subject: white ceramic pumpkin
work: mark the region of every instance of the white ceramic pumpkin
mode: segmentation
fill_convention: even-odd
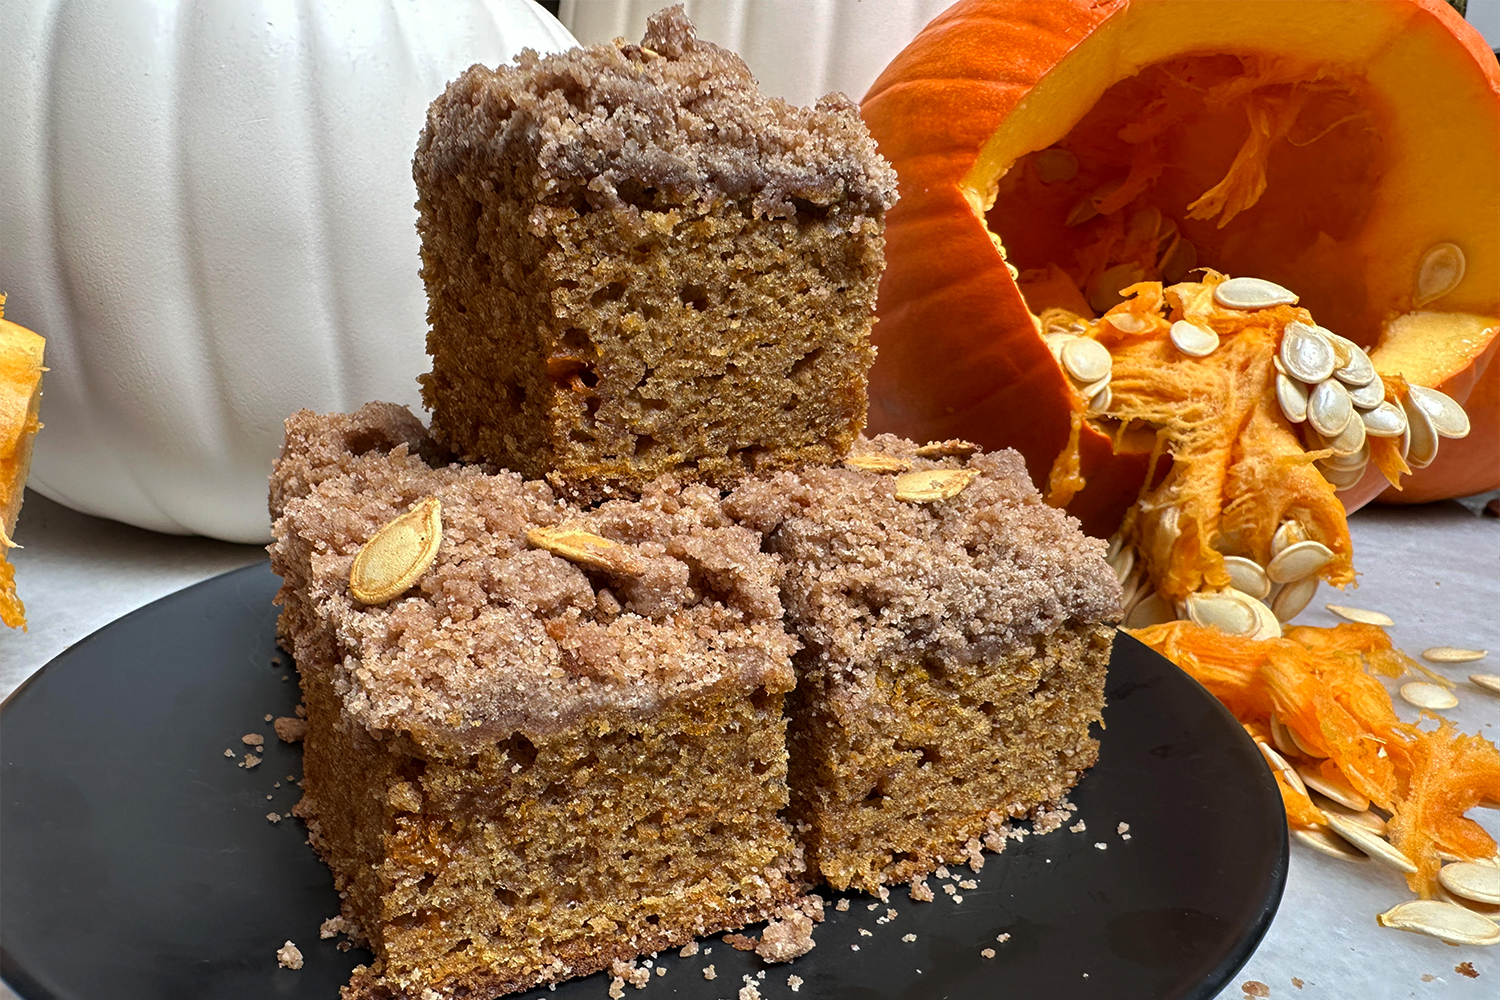
[[[411,159],[428,104],[450,79],[473,63],[502,64],[526,47],[555,52],[575,44],[559,23],[531,0],[261,0],[213,4],[178,0],[0,0],[6,40],[0,64],[0,291],[9,292],[8,317],[47,336],[49,370],[30,485],[78,510],[161,531],[257,542],[268,538],[267,475],[281,442],[283,418],[296,409],[347,410],[374,398],[419,405],[415,377],[425,369],[425,293],[420,280]]]

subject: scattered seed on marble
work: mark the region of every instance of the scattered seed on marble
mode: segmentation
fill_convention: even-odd
[[[1404,854],[1383,838],[1376,835],[1364,827],[1334,813],[1324,812],[1324,817],[1330,828],[1337,834],[1374,859],[1384,862],[1406,873],[1414,873],[1418,870],[1416,865]]]
[[[1305,609],[1315,595],[1319,582],[1317,576],[1308,576],[1285,585],[1276,593],[1271,602],[1272,611],[1281,623],[1289,622]]]
[[[1314,575],[1335,557],[1331,549],[1319,542],[1309,540],[1290,545],[1277,554],[1266,567],[1266,574],[1271,581],[1277,583],[1287,583]]]
[[[1263,568],[1256,561],[1240,556],[1225,556],[1224,561],[1233,588],[1259,600],[1263,600],[1270,595],[1271,582]]]
[[[1385,401],[1385,389],[1383,380],[1376,378],[1366,385],[1349,388],[1351,400],[1357,410],[1366,411],[1376,408]]]
[[[1407,419],[1403,410],[1393,403],[1383,401],[1360,416],[1368,436],[1390,438],[1399,437],[1407,429]]]
[[[1439,437],[1431,418],[1426,409],[1417,403],[1413,395],[1409,393],[1402,403],[1403,411],[1407,419],[1410,445],[1406,460],[1413,469],[1426,468],[1435,459],[1439,444]]]
[[[1194,357],[1206,357],[1220,346],[1220,336],[1213,330],[1185,320],[1178,320],[1172,324],[1169,335],[1173,344],[1181,353]]]
[[[1306,421],[1308,408],[1308,391],[1304,384],[1283,374],[1277,373],[1275,381],[1276,391],[1278,402],[1287,419],[1294,423],[1302,423]]]
[[[1414,305],[1419,308],[1449,293],[1462,281],[1466,268],[1465,256],[1460,248],[1452,243],[1441,243],[1432,247],[1423,255],[1418,267]]]
[[[1500,695],[1500,675],[1476,673],[1469,676],[1469,680],[1474,684],[1492,693]]]
[[[1384,926],[1434,937],[1451,944],[1493,945],[1500,942],[1500,926],[1484,917],[1455,904],[1437,900],[1413,900],[1399,904],[1378,916],[1378,922]]]
[[[1500,905],[1481,903],[1451,893],[1440,884],[1434,893],[1434,898],[1457,905],[1485,917],[1493,922],[1500,923]]]
[[[1338,380],[1330,379],[1317,384],[1310,393],[1308,404],[1308,421],[1320,434],[1330,438],[1335,437],[1342,433],[1354,416],[1353,404],[1346,388]]]
[[[1401,698],[1415,707],[1432,710],[1446,710],[1457,706],[1459,700],[1453,692],[1438,684],[1422,681],[1413,681],[1402,685],[1399,690]]]
[[[1475,902],[1487,904],[1500,904],[1500,869],[1489,865],[1460,861],[1442,867],[1438,874],[1440,884],[1454,894]]]
[[[1292,305],[1298,301],[1298,296],[1287,289],[1268,280],[1252,277],[1238,277],[1229,279],[1214,287],[1214,298],[1217,304],[1226,308],[1242,310],[1256,310],[1281,305]]]
[[[1352,847],[1347,841],[1322,826],[1308,829],[1294,829],[1291,836],[1317,851],[1339,859],[1354,862],[1368,862],[1368,856]]]
[[[1430,662],[1439,663],[1457,663],[1470,662],[1484,658],[1487,654],[1487,650],[1462,648],[1449,646],[1437,646],[1426,649],[1421,653],[1422,657]]]
[[[1329,779],[1319,769],[1304,765],[1297,765],[1296,769],[1308,788],[1316,791],[1342,806],[1354,812],[1361,812],[1370,808],[1370,800],[1341,777],[1337,780]]]
[[[1348,621],[1385,627],[1391,627],[1395,625],[1394,620],[1387,615],[1377,611],[1349,606],[1326,604],[1326,609],[1335,615]]]
[[[1285,325],[1278,355],[1288,375],[1310,385],[1316,385],[1330,378],[1333,373],[1336,361],[1331,344],[1315,329],[1302,323],[1292,322]]]
[[[1112,359],[1107,349],[1097,341],[1089,338],[1075,338],[1063,346],[1061,354],[1062,364],[1069,374],[1081,382],[1090,383],[1102,378],[1111,371]]]
[[[1433,428],[1439,436],[1452,439],[1462,438],[1470,434],[1471,426],[1469,418],[1463,407],[1450,397],[1440,391],[1419,385],[1411,385],[1408,390],[1411,396],[1430,419]]]

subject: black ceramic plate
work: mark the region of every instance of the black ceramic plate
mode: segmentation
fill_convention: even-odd
[[[300,793],[287,777],[300,774],[300,749],[276,741],[265,715],[290,715],[298,699],[296,678],[275,645],[275,578],[264,564],[226,574],[142,608],[69,649],[12,694],[0,712],[0,975],[27,1000],[261,1000],[278,997],[334,1000],[353,966],[370,956],[318,940],[318,924],[339,909],[330,876],[309,847],[299,820],[267,821],[267,812],[287,813]],[[1147,648],[1121,634],[1111,664],[1100,761],[1072,795],[1088,830],[1026,838],[965,877],[979,886],[916,905],[901,888],[890,895],[896,918],[879,924],[887,908],[857,894],[816,931],[817,948],[790,966],[769,967],[715,939],[693,958],[663,955],[647,996],[736,997],[744,974],[766,973],[758,988],[765,997],[789,997],[788,974],[805,980],[799,996],[860,1000],[991,998],[1000,994],[1068,998],[1210,998],[1236,972],[1268,927],[1285,883],[1287,842],[1280,798],[1260,756],[1236,722],[1197,684]],[[607,983],[597,975],[525,996],[601,1000]],[[241,734],[268,735],[264,764],[249,770],[235,766],[246,751]],[[278,968],[274,953],[287,938],[298,943],[307,964],[297,972]]]

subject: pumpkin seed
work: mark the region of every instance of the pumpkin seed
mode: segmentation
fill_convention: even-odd
[[[1461,861],[1443,866],[1438,873],[1439,883],[1453,894],[1475,902],[1494,905],[1500,903],[1500,869],[1489,865]]]
[[[1117,554],[1108,560],[1118,580],[1123,583],[1136,564],[1136,549],[1132,546],[1123,546]]]
[[[1415,401],[1414,397],[1409,393],[1402,401],[1402,407],[1408,423],[1409,451],[1405,457],[1408,465],[1414,469],[1426,468],[1436,457],[1439,444],[1438,435],[1428,412]]]
[[[1417,867],[1409,858],[1383,838],[1376,835],[1364,827],[1335,813],[1323,812],[1324,817],[1330,829],[1375,860],[1382,861],[1408,874],[1417,872]]]
[[[1128,628],[1143,628],[1152,625],[1168,623],[1176,619],[1175,611],[1171,603],[1153,590],[1139,597],[1125,618],[1124,624]]]
[[[1333,813],[1382,837],[1387,836],[1387,825],[1385,820],[1369,808],[1361,811],[1350,810],[1313,790],[1309,795],[1315,806],[1325,813]]]
[[[1106,555],[1106,560],[1112,560],[1121,550],[1126,544],[1122,535],[1117,532],[1108,539]]]
[[[1368,464],[1370,456],[1368,441],[1366,441],[1359,450],[1349,455],[1332,455],[1318,460],[1318,464],[1322,469],[1343,472],[1355,470],[1361,470]]]
[[[1257,745],[1273,771],[1280,774],[1287,784],[1300,794],[1307,795],[1307,789],[1300,777],[1287,761],[1271,747],[1261,741]]]
[[[1266,604],[1241,593],[1240,598],[1250,607],[1257,620],[1257,627],[1252,637],[1257,640],[1266,640],[1276,638],[1281,638],[1283,634],[1280,622]]]
[[[1054,332],[1043,335],[1043,340],[1053,357],[1060,362],[1062,350],[1066,344],[1079,338],[1072,334],[1063,332]]]
[[[1033,158],[1033,164],[1038,180],[1045,184],[1062,183],[1073,179],[1078,174],[1079,162],[1076,156],[1068,150],[1056,147],[1040,150]]]
[[[1169,251],[1162,256],[1159,265],[1163,280],[1168,283],[1176,283],[1182,281],[1198,264],[1198,254],[1196,246],[1186,238],[1175,238]]]
[[[925,503],[948,499],[958,495],[978,476],[977,472],[970,470],[938,469],[903,473],[895,479],[895,498],[904,502]]]
[[[1063,346],[1061,356],[1062,364],[1069,374],[1080,382],[1087,383],[1094,382],[1110,372],[1112,365],[1112,359],[1107,349],[1097,341],[1089,338],[1075,338]]]
[[[1469,680],[1474,684],[1494,694],[1500,695],[1500,675],[1484,674],[1477,674],[1470,674]]]
[[[1248,605],[1231,597],[1226,593],[1210,593],[1191,593],[1186,600],[1188,618],[1199,626],[1216,628],[1230,635],[1251,635],[1257,630],[1258,622],[1253,610]]]
[[[1336,616],[1351,622],[1375,625],[1383,627],[1391,627],[1395,625],[1394,620],[1381,612],[1349,606],[1326,604],[1325,608]]]
[[[1487,654],[1487,650],[1468,649],[1449,646],[1429,647],[1421,653],[1422,657],[1430,662],[1439,663],[1457,663],[1470,662],[1484,658]]]
[[[1298,828],[1291,831],[1293,837],[1314,850],[1339,859],[1354,862],[1368,862],[1368,856],[1352,847],[1349,843],[1324,827],[1315,827],[1307,829]]]
[[[1287,583],[1314,575],[1335,557],[1331,549],[1319,542],[1309,540],[1290,545],[1277,554],[1266,567],[1266,574],[1271,581],[1277,583]]]
[[[1280,305],[1292,305],[1298,301],[1298,296],[1287,289],[1268,280],[1251,277],[1238,277],[1228,279],[1215,287],[1214,298],[1217,304],[1223,307],[1239,310],[1257,310]]]
[[[1352,468],[1339,468],[1325,467],[1319,468],[1325,479],[1337,492],[1348,489],[1359,483],[1364,477],[1366,469],[1366,464],[1361,464]]]
[[[528,530],[526,537],[529,544],[582,567],[595,570],[634,576],[641,572],[640,562],[634,553],[618,542],[581,529],[560,527],[541,527]]]
[[[1410,395],[1430,419],[1433,428],[1438,435],[1447,438],[1454,439],[1466,437],[1470,433],[1471,427],[1469,417],[1462,407],[1449,396],[1434,389],[1418,385],[1410,385],[1409,390]]]
[[[1337,779],[1330,779],[1320,770],[1306,765],[1297,765],[1296,769],[1308,788],[1316,791],[1342,806],[1354,812],[1361,812],[1370,808],[1370,799],[1354,788],[1341,776]]]
[[[1362,410],[1370,410],[1379,406],[1385,399],[1385,387],[1382,379],[1376,378],[1366,385],[1349,388],[1351,399],[1357,409]]]
[[[1336,379],[1347,386],[1356,387],[1368,386],[1376,382],[1377,374],[1367,353],[1356,344],[1336,334],[1330,334],[1337,355],[1339,346],[1344,347],[1349,360],[1340,361],[1333,374]]]
[[[436,497],[428,497],[385,525],[364,544],[356,555],[351,566],[349,582],[350,593],[360,602],[369,605],[382,604],[404,593],[429,569],[435,560],[442,540],[441,503]]]
[[[1159,251],[1168,249],[1173,238],[1178,236],[1178,225],[1174,218],[1164,216],[1158,228],[1157,234]]]
[[[1103,313],[1125,299],[1120,290],[1145,280],[1145,271],[1138,263],[1128,262],[1106,269],[1090,285],[1087,298],[1090,305],[1096,312]]]
[[[1308,576],[1285,585],[1277,592],[1271,603],[1272,610],[1278,620],[1284,623],[1292,620],[1310,603],[1317,590],[1319,582],[1317,576]]]
[[[1133,607],[1141,593],[1147,588],[1148,581],[1144,560],[1136,559],[1133,563],[1130,570],[1121,581],[1121,608]]]
[[[1332,377],[1336,361],[1331,344],[1313,327],[1297,322],[1286,323],[1277,356],[1281,361],[1287,374],[1309,385],[1315,385]]]
[[[1341,432],[1331,437],[1322,436],[1313,428],[1309,427],[1305,433],[1317,436],[1311,440],[1312,447],[1316,450],[1328,449],[1336,456],[1343,457],[1355,454],[1365,445],[1367,436],[1362,420],[1351,419]]]
[[[1333,438],[1342,433],[1354,416],[1353,405],[1346,388],[1337,380],[1329,379],[1316,385],[1310,393],[1308,407],[1308,422],[1325,437]]]
[[[1298,737],[1296,731],[1290,727],[1286,727],[1286,733],[1292,743],[1302,755],[1315,759],[1319,759],[1324,756],[1312,749]]]
[[[1268,727],[1272,741],[1283,754],[1295,754],[1300,752],[1292,739],[1290,731],[1273,711],[1270,715]]]
[[[1453,692],[1438,684],[1422,681],[1414,681],[1402,685],[1398,691],[1403,700],[1416,707],[1431,710],[1444,710],[1458,706],[1458,699]]]
[[[879,473],[894,472],[901,472],[911,469],[912,462],[895,456],[883,454],[865,454],[863,455],[852,455],[845,458],[844,462],[846,466],[864,471]]]
[[[958,439],[952,439],[943,441],[931,442],[918,446],[914,453],[919,457],[932,459],[950,457],[965,459],[983,450],[978,444]]]
[[[1094,416],[1107,412],[1112,404],[1112,389],[1107,383],[1103,389],[1087,398],[1087,415]]]
[[[1500,942],[1500,926],[1458,905],[1438,900],[1413,900],[1402,903],[1379,915],[1377,919],[1382,926],[1432,936],[1451,944],[1493,945]]]
[[[1103,391],[1111,383],[1112,375],[1107,373],[1105,376],[1086,385],[1081,388],[1080,393],[1087,399],[1092,397]]]
[[[1430,248],[1423,256],[1418,267],[1414,305],[1419,308],[1451,292],[1463,279],[1466,268],[1465,256],[1460,248],[1452,243],[1441,243]]]
[[[1500,905],[1485,904],[1454,895],[1439,884],[1435,892],[1434,898],[1460,906],[1493,922],[1500,923]]]
[[[1175,347],[1182,353],[1194,357],[1204,357],[1210,354],[1220,346],[1220,337],[1215,331],[1185,320],[1177,320],[1170,327],[1170,338]]]
[[[1138,314],[1129,312],[1107,314],[1104,319],[1121,332],[1128,334],[1135,334],[1143,332],[1151,328],[1153,324],[1150,320]]]
[[[1098,209],[1091,197],[1084,197],[1076,203],[1065,218],[1065,225],[1069,227],[1075,227],[1091,220],[1099,215]]]
[[[1315,323],[1312,328],[1328,341],[1334,353],[1335,365],[1335,371],[1348,364],[1352,358],[1352,342]]]
[[[1258,600],[1263,600],[1270,594],[1271,582],[1262,567],[1252,559],[1239,556],[1225,556],[1224,560],[1225,568],[1229,575],[1232,587]]]
[[[1282,411],[1289,421],[1298,425],[1306,421],[1308,412],[1308,389],[1303,383],[1278,372],[1275,381],[1277,399]]]
[[[1290,545],[1307,539],[1306,531],[1298,521],[1288,519],[1282,521],[1273,535],[1271,548],[1273,556],[1277,554]]]
[[[1387,438],[1400,436],[1407,429],[1407,419],[1402,409],[1394,404],[1383,401],[1360,416],[1368,436]]]
[[[1126,236],[1130,240],[1141,240],[1155,237],[1160,230],[1162,219],[1162,214],[1159,209],[1149,206],[1133,213],[1128,222]]]

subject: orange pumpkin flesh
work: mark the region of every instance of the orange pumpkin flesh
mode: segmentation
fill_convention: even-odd
[[[14,570],[6,555],[22,501],[35,433],[41,426],[37,418],[40,394],[44,340],[39,335],[3,319],[4,296],[0,294],[0,620],[10,627],[25,627],[24,608],[15,591]]]

